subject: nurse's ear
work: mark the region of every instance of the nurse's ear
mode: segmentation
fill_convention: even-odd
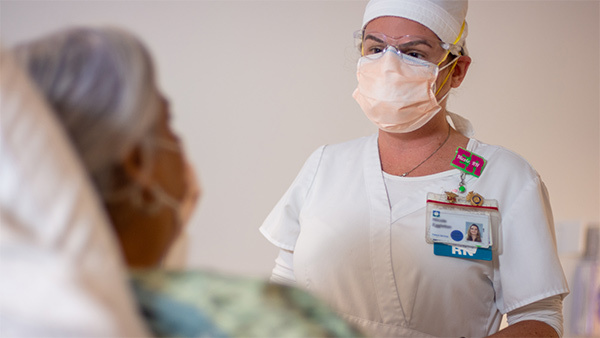
[[[451,87],[456,88],[460,86],[464,79],[468,70],[472,60],[469,56],[464,55],[459,57],[460,58],[456,61],[456,65],[454,68],[451,78]]]

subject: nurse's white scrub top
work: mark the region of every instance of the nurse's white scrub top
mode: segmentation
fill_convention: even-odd
[[[293,268],[298,286],[309,290],[326,301],[346,319],[373,336],[456,336],[474,337],[490,335],[499,329],[502,314],[531,303],[555,295],[567,295],[568,288],[556,251],[553,221],[546,189],[537,172],[521,157],[501,147],[484,144],[471,138],[467,149],[484,157],[488,162],[480,178],[466,177],[466,189],[498,201],[501,220],[494,243],[492,262],[434,255],[433,246],[425,241],[426,197],[428,192],[443,193],[457,188],[460,181],[460,171],[452,170],[424,177],[393,177],[402,184],[389,186],[404,188],[404,195],[391,207],[380,162],[376,134],[340,144],[321,147],[312,154],[291,186],[269,215],[260,229],[266,238],[280,248],[294,252]]]

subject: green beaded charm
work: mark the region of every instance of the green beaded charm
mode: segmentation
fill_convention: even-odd
[[[459,185],[459,190],[462,194],[463,193],[467,190],[466,189],[465,187],[461,185],[460,187]]]

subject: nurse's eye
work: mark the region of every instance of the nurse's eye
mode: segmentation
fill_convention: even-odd
[[[370,55],[380,53],[385,49],[387,45],[386,46],[385,42],[380,39],[375,38],[370,36],[370,38],[365,40],[362,45],[363,49],[363,53],[366,55]]]
[[[366,52],[366,54],[375,54],[383,52],[383,48],[379,47],[370,47]]]
[[[418,59],[427,60],[427,56],[423,53],[419,51],[414,50],[411,50],[407,51],[403,51],[403,54],[413,57]]]

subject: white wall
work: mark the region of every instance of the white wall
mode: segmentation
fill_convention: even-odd
[[[359,56],[353,49],[352,34],[361,24],[365,1],[1,1],[0,23],[2,42],[9,46],[71,24],[117,25],[132,30],[148,44],[156,59],[163,88],[171,101],[176,129],[180,131],[203,184],[204,196],[190,227],[189,265],[259,276],[269,275],[276,251],[258,232],[258,227],[295,176],[307,156],[320,144],[341,142],[376,131],[350,96],[355,86],[355,64]],[[598,222],[600,199],[599,76],[600,7],[598,1],[471,1],[468,19],[470,31],[467,45],[474,60],[464,85],[450,97],[449,108],[469,118],[475,126],[477,138],[489,143],[504,145],[527,158],[540,172],[550,191],[556,222]]]

